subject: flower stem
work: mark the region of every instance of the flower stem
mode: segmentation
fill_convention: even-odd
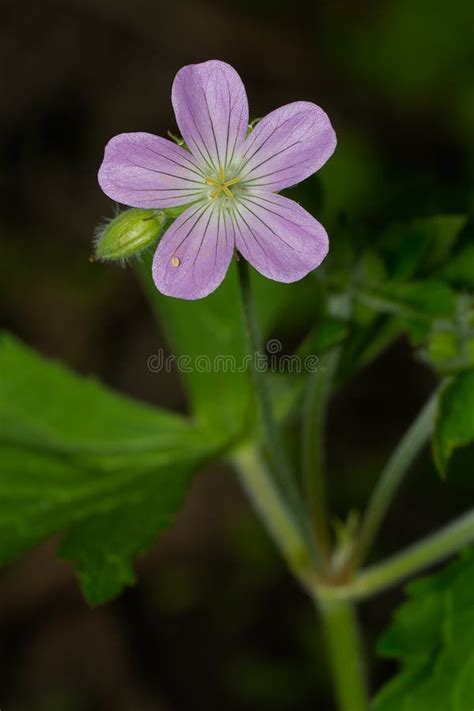
[[[390,505],[414,459],[425,445],[430,437],[434,424],[438,390],[430,398],[406,433],[393,453],[384,469],[371,497],[364,517],[362,522],[357,545],[350,565],[354,568],[359,567],[366,558]]]
[[[331,542],[328,522],[326,488],[324,471],[325,467],[325,431],[327,407],[334,376],[339,358],[339,349],[334,349],[328,356],[323,367],[309,376],[304,405],[302,439],[302,473],[304,486],[316,535],[326,555],[330,553]]]
[[[439,562],[458,551],[464,546],[474,542],[474,510],[466,514],[437,532],[412,545],[378,565],[373,566],[362,571],[346,589],[346,596],[353,598],[360,599],[371,596],[387,588],[395,585],[403,579]]]
[[[360,631],[355,609],[351,602],[344,600],[329,599],[323,597],[318,600],[319,608],[325,634],[334,685],[339,711],[368,711],[369,707],[366,673],[364,665]]]
[[[286,503],[278,490],[256,445],[252,444],[240,448],[232,453],[231,460],[237,471],[241,483],[256,511],[261,518],[266,528],[284,557],[289,567],[306,589],[310,589],[314,576],[313,561],[300,529]]]
[[[282,439],[273,414],[273,407],[266,373],[259,369],[252,367],[252,374],[262,427],[263,438],[275,478],[275,483],[287,505],[294,515],[303,532],[303,536],[313,551],[316,563],[322,567],[323,556],[319,542],[315,542],[308,511],[299,490],[296,477],[290,466],[284,449],[282,445]],[[249,353],[252,357],[253,366],[255,362],[254,358],[258,354],[264,355],[262,351],[260,331],[251,288],[249,271],[247,263],[241,259],[238,263],[238,270],[244,318],[246,329]]]

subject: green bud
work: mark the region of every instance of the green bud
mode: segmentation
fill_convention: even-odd
[[[259,118],[254,119],[249,123],[247,127],[247,131],[246,136],[248,137],[255,127],[261,120],[260,116]]]
[[[167,218],[164,210],[155,210],[132,208],[121,213],[100,230],[96,238],[95,251],[95,259],[110,261],[115,260],[123,260],[139,254],[155,243],[163,232]]]

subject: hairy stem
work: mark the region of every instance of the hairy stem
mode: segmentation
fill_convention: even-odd
[[[319,567],[323,567],[323,556],[319,540],[315,542],[307,508],[298,488],[297,479],[289,464],[286,453],[282,445],[282,438],[275,420],[268,380],[265,373],[253,366],[252,373],[255,391],[259,408],[263,434],[263,438],[275,477],[275,482],[283,499],[287,502],[289,509],[293,512],[307,542],[313,550],[315,561]],[[239,280],[241,291],[243,313],[246,329],[249,352],[254,358],[257,354],[262,354],[260,331],[251,288],[248,264],[243,260],[239,260],[238,265]]]
[[[325,431],[328,402],[335,372],[339,358],[339,349],[334,349],[328,356],[321,369],[309,376],[304,403],[302,441],[302,474],[304,486],[316,535],[326,555],[330,553],[331,543],[328,520],[325,475]]]
[[[328,653],[339,711],[369,711],[369,706],[366,673],[363,661],[364,657],[362,648],[360,631],[355,609],[351,602],[344,600],[328,599],[323,597],[318,600],[319,607],[327,644]]]
[[[314,580],[313,561],[300,529],[287,505],[276,486],[256,445],[247,445],[233,452],[231,456],[231,461],[235,467],[241,483],[256,511],[259,515],[270,535],[281,552],[293,574],[300,580],[305,588],[309,588]]]
[[[446,526],[380,563],[364,569],[348,583],[340,586],[326,586],[320,582],[316,582],[316,594],[334,599],[361,600],[374,596],[382,591],[398,584],[404,579],[412,576],[458,552],[464,547],[474,542],[474,509]]]
[[[312,556],[291,513],[277,488],[256,445],[246,445],[231,454],[231,461],[235,467],[242,485],[260,518],[285,559],[289,568],[315,602],[319,609],[325,634],[330,665],[334,683],[335,694],[341,711],[368,711],[368,699],[364,658],[360,637],[360,632],[355,609],[351,601],[334,597],[331,592],[325,594],[314,571]]]
[[[471,511],[435,533],[410,546],[387,560],[360,573],[349,588],[355,597],[360,598],[370,596],[396,584],[405,578],[415,574],[457,552],[464,546],[474,542],[474,511]]]
[[[366,558],[392,501],[398,490],[412,462],[427,442],[433,429],[435,417],[438,391],[430,398],[404,436],[387,463],[369,501],[362,523],[358,540],[351,563],[353,568],[359,567]]]

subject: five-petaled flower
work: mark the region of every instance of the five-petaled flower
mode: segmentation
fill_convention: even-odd
[[[187,207],[167,230],[157,247],[153,263],[153,278],[158,289],[165,294],[186,299],[196,299],[208,295],[222,282],[235,249],[267,278],[283,282],[292,282],[300,279],[319,265],[327,254],[328,240],[324,227],[297,203],[276,193],[301,181],[319,169],[333,153],[336,145],[335,133],[325,112],[312,102],[300,101],[283,106],[264,117],[247,137],[249,118],[247,95],[240,77],[230,65],[220,61],[209,61],[200,64],[185,66],[177,73],[172,90],[172,101],[178,125],[188,150],[164,138],[141,132],[120,134],[108,142],[98,178],[103,191],[114,200],[129,206],[147,208]]]

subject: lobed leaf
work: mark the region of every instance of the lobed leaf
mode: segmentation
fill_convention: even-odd
[[[408,599],[396,613],[393,623],[381,638],[378,649],[380,654],[398,660],[401,665],[400,672],[377,695],[373,704],[373,711],[431,711],[436,708],[445,711],[461,711],[474,708],[474,601],[472,594],[474,579],[474,549],[470,549],[465,555],[438,574],[411,583],[407,588]]]
[[[0,341],[0,564],[4,564],[25,549],[59,531],[67,532],[61,548],[62,554],[76,562],[85,596],[93,603],[102,602],[119,593],[123,586],[133,581],[133,556],[151,545],[159,532],[168,526],[185,495],[193,469],[218,450],[219,444],[205,437],[201,431],[183,418],[115,394],[92,379],[73,375],[60,365],[44,360],[11,336],[3,335]]]
[[[437,418],[433,441],[434,458],[439,470],[442,474],[446,474],[448,462],[456,448],[464,446],[474,441],[474,370],[469,370],[458,374],[451,380],[440,396]]]

